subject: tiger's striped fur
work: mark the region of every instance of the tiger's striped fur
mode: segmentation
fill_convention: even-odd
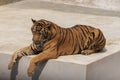
[[[106,42],[106,40],[101,30],[90,26],[84,25],[76,25],[70,28],[63,28],[59,26],[52,22],[45,20],[42,19],[37,21],[32,19],[33,25],[31,29],[31,30],[33,34],[33,43],[29,46],[21,49],[17,51],[13,54],[10,62],[8,66],[9,69],[11,69],[13,65],[13,64],[16,60],[16,59],[20,57],[30,55],[37,54],[39,54],[32,58],[32,59],[29,66],[28,71],[28,75],[30,75],[31,76],[34,72],[36,62],[37,63],[41,61],[47,60],[50,59],[56,58],[62,55],[70,55],[80,53],[88,55],[88,54],[92,54],[92,53],[101,51],[105,46]]]

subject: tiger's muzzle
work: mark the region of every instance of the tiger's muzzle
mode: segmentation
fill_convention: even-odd
[[[37,34],[36,33],[33,37],[33,43],[37,46],[43,46],[46,41],[48,41],[48,35],[45,31],[41,31],[41,35]]]
[[[33,40],[33,43],[37,46],[43,46],[44,44],[47,40],[48,39],[43,39],[39,40],[35,40],[37,41]]]

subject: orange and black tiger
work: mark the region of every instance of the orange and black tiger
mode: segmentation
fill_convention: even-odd
[[[37,55],[31,59],[30,64],[28,70],[28,75],[30,76],[34,73],[35,67],[38,62],[44,61],[50,59],[54,59],[62,55],[71,55],[80,53],[83,54],[88,55],[97,52],[101,51],[105,46],[106,42],[106,40],[101,30],[100,29],[85,25],[76,25],[70,28],[63,28],[59,26],[52,22],[42,19],[37,21],[32,19],[33,25],[31,28],[31,29],[33,36],[33,43],[31,45],[24,48],[20,49],[13,54],[9,64],[8,67],[10,69],[11,69],[13,65],[16,61],[17,58],[21,58],[23,56],[31,55],[35,54],[39,54]]]

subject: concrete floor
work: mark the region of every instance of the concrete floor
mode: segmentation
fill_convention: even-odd
[[[7,5],[0,6],[0,53],[12,54],[15,51],[20,48],[30,44],[32,40],[31,41],[32,35],[30,29],[32,25],[31,18],[39,20],[40,19],[46,19],[54,22],[62,27],[70,27],[76,24],[80,24],[89,25],[99,28],[102,30],[107,40],[107,46],[106,44],[107,52],[104,53],[106,54],[94,54],[89,56],[85,56],[81,55],[76,56],[59,57],[61,58],[55,60],[59,61],[68,62],[71,62],[79,64],[88,64],[105,57],[110,55],[111,54],[120,50],[118,47],[120,47],[120,30],[120,17],[113,15],[115,16],[107,15],[102,15],[102,14],[104,10],[99,12],[99,14],[95,15],[91,13],[90,14],[85,11],[84,10],[84,8],[82,8],[81,13],[79,12],[72,12],[72,9],[73,11],[78,8],[74,8],[74,9],[63,6],[62,10],[59,9],[60,5],[56,6],[54,6],[58,4],[56,4],[50,7],[48,7],[48,10],[43,4],[49,5],[52,3],[45,3],[38,0],[25,0],[18,2]],[[68,9],[71,9],[71,13],[70,10],[66,11],[64,11]],[[109,14],[112,14],[112,10],[111,13]],[[84,11],[85,13],[83,14]],[[86,7],[85,9],[86,10]]]
[[[120,35],[119,37],[120,31],[119,33],[120,27],[119,28],[120,24],[119,25],[120,18],[116,16],[108,16],[94,15],[87,13],[88,14],[69,12],[64,12],[56,10],[52,10],[52,7],[51,9],[41,8],[42,7],[38,5],[40,5],[43,3],[38,0],[26,0],[24,1],[23,1],[7,5],[3,6],[0,6],[0,45],[0,52],[12,52],[17,49],[26,45],[29,45],[31,42],[32,35],[30,29],[30,28],[32,25],[31,18],[36,19],[46,19],[54,22],[59,25],[63,27],[70,27],[76,24],[82,24],[89,25],[100,28],[104,33],[107,39],[107,44],[111,43],[113,41],[119,41],[120,39]],[[50,4],[49,2],[48,5]],[[36,4],[36,8],[35,5],[35,4]],[[66,8],[68,7],[63,7]],[[33,5],[33,9],[32,7]],[[101,13],[103,13],[102,11]]]

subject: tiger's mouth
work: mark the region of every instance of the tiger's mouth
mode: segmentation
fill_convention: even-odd
[[[39,41],[35,41],[34,44],[37,45],[41,45],[43,43]]]
[[[37,46],[43,46],[44,44],[47,40],[48,39],[43,39],[39,41],[34,41],[34,44]]]

